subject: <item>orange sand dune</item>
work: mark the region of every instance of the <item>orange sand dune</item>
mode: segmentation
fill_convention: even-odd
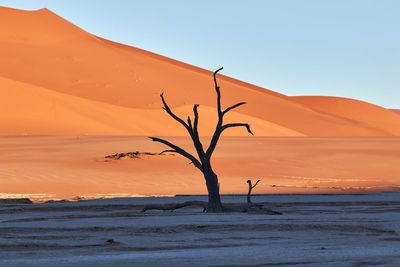
[[[400,135],[400,117],[395,114],[390,110],[365,102],[357,100],[337,97],[317,96],[299,96],[297,97],[291,97],[296,101],[309,107],[317,111],[347,119],[364,126],[364,127],[382,131],[382,134],[393,135]]]
[[[0,67],[0,90],[3,102],[9,103],[2,108],[0,119],[0,135],[45,134],[73,134],[152,135],[156,134],[173,135],[183,135],[182,130],[174,125],[160,109],[159,93],[164,91],[167,101],[182,114],[190,112],[190,105],[197,103],[204,107],[200,114],[203,124],[201,134],[206,135],[210,133],[208,127],[214,119],[215,96],[211,72],[139,49],[103,39],[86,32],[46,9],[35,11],[25,11],[0,7],[0,24],[8,27],[0,27],[0,56],[2,60]],[[309,103],[221,75],[220,80],[224,107],[240,101],[247,101],[247,105],[239,109],[230,119],[250,122],[256,135],[273,136],[289,135],[308,136],[382,136],[399,135],[399,119],[382,108],[373,109],[367,105],[361,105],[356,101],[349,99],[344,110],[342,105],[326,107],[317,103]],[[370,117],[354,116],[354,110],[346,108],[354,103],[358,113],[368,113]],[[235,130],[229,134],[246,135],[245,131]],[[54,116],[54,110],[60,111]]]

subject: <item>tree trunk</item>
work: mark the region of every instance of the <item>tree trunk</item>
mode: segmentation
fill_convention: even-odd
[[[205,178],[208,192],[208,203],[207,212],[222,212],[223,210],[219,192],[219,184],[217,175],[215,174],[211,168],[212,167],[208,167],[203,173]]]
[[[249,189],[247,197],[247,201],[249,207],[250,206],[254,203],[251,202],[251,197],[250,199],[251,193],[251,189]]]

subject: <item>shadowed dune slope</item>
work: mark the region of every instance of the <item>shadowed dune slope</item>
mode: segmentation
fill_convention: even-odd
[[[0,77],[0,84],[13,90],[0,90],[0,106],[6,110],[8,114],[0,113],[0,132],[6,135],[13,135],[16,131],[25,135],[35,134],[46,135],[79,134],[100,135],[145,135],[149,133],[160,135],[184,135],[185,133],[178,125],[174,124],[162,109],[137,109],[118,106],[56,92],[55,91]],[[261,135],[301,136],[301,134],[287,128],[246,115],[232,112],[228,120],[248,121],[257,128]],[[212,119],[201,122],[198,129],[208,135],[216,122]],[[209,107],[202,107],[198,110],[206,117],[213,118],[215,111]],[[190,112],[192,106],[183,106],[176,109],[176,114],[184,114]],[[241,135],[241,130],[234,129],[226,135]]]
[[[43,134],[74,134],[177,135],[184,134],[161,110],[159,94],[163,91],[168,102],[180,114],[189,114],[191,104],[198,103],[202,108],[200,118],[202,125],[201,134],[208,135],[208,128],[215,118],[215,93],[213,89],[212,72],[139,49],[103,39],[88,33],[48,10],[26,11],[0,7],[0,23],[8,27],[0,27],[0,56],[2,60],[0,67],[0,93],[4,104],[0,117],[1,126],[0,135]],[[304,136],[380,136],[400,134],[400,119],[391,111],[353,100],[347,100],[345,109],[343,104],[333,106],[329,99],[312,103],[287,96],[221,75],[220,80],[223,105],[228,106],[240,101],[247,101],[247,105],[237,110],[229,119],[250,122],[255,134],[269,136],[293,135]],[[353,105],[360,114],[365,113],[371,116],[358,116],[348,107]],[[246,131],[236,129],[229,134],[246,135]],[[60,112],[55,115],[54,109]],[[325,108],[325,102],[330,104]]]
[[[392,109],[390,110],[400,115],[400,109]]]

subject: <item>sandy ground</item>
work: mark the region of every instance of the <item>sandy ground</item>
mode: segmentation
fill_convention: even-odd
[[[110,154],[133,151],[150,152],[159,152],[165,149],[162,145],[152,142],[147,137],[97,137],[93,136],[63,137],[52,137],[4,137],[0,139],[0,197],[23,197],[26,193],[32,200],[41,200],[63,198],[71,199],[78,196],[95,198],[107,196],[136,196],[188,194],[205,194],[205,183],[201,173],[183,157],[171,155],[156,156],[144,155],[137,159],[127,159],[108,161],[103,157]],[[253,193],[289,193],[399,191],[400,182],[400,139],[396,137],[329,138],[292,137],[223,137],[214,154],[214,168],[220,179],[222,193],[231,194],[247,194],[247,179],[262,179]],[[187,138],[179,137],[170,137],[173,142],[190,150],[191,146]],[[203,143],[207,144],[209,139],[205,138]]]
[[[0,266],[106,266],[285,266],[400,266],[400,193],[380,193],[378,194],[324,194],[293,194],[254,196],[253,201],[263,203],[276,210],[283,212],[283,215],[245,214],[236,213],[228,214],[206,214],[197,209],[184,209],[174,212],[161,212],[155,211],[142,214],[140,210],[144,203],[167,203],[180,202],[191,199],[202,199],[206,197],[144,198],[127,198],[87,201],[70,203],[28,204],[0,204]],[[224,203],[245,202],[245,196],[223,196]]]

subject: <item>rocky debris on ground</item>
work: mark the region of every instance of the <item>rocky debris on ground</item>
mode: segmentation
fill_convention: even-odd
[[[0,199],[0,204],[32,204],[33,202],[28,198],[20,198],[16,199]]]
[[[43,203],[67,203],[71,202],[71,201],[64,199],[60,200],[49,200]]]
[[[124,158],[134,158],[132,159],[140,158],[140,155],[152,155],[150,156],[159,155],[163,155],[163,153],[142,152],[137,151],[133,152],[131,152],[119,153],[111,154],[104,157],[109,160],[105,160],[107,161],[112,160],[118,160]]]

